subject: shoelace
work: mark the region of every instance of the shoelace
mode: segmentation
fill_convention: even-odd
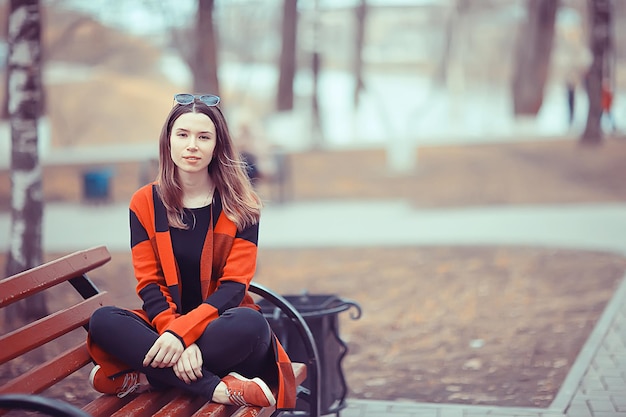
[[[242,391],[235,391],[228,389],[227,388],[227,393],[230,400],[232,404],[240,406],[244,406],[248,405],[245,399]]]
[[[138,379],[138,373],[134,372],[124,374],[124,380],[120,392],[116,393],[118,398],[122,398],[138,389],[140,386]]]

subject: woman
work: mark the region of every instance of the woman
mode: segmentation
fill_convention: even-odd
[[[91,316],[88,347],[96,365],[90,375],[90,382],[97,391],[124,396],[146,386],[159,387],[174,386],[223,404],[267,406],[276,404],[278,408],[292,408],[295,404],[295,382],[289,359],[247,291],[256,267],[258,228],[261,204],[246,175],[245,167],[234,149],[224,117],[218,106],[219,96],[178,94],[161,132],[159,147],[159,171],[157,181],[141,188],[133,196],[130,203],[130,226],[132,259],[137,282],[136,290],[143,303],[142,309],[132,311],[110,306],[100,308]],[[277,384],[277,399],[273,395],[268,384]]]

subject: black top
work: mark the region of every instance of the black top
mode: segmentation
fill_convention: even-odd
[[[184,213],[183,220],[189,227],[187,230],[171,227],[170,231],[174,255],[180,272],[181,280],[181,305],[182,309],[181,314],[185,314],[197,307],[203,302],[201,293],[200,278],[200,261],[204,244],[209,228],[211,217],[211,205],[203,207],[190,209],[185,208]]]

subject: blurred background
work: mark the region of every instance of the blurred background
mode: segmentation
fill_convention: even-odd
[[[548,406],[626,268],[621,205],[626,196],[626,69],[626,1],[616,0],[10,0],[0,0],[0,70],[3,81],[24,55],[21,49],[11,49],[9,33],[32,36],[22,12],[9,15],[11,5],[40,3],[40,42],[30,41],[31,56],[37,58],[26,73],[23,91],[6,81],[0,85],[0,247],[7,276],[73,250],[106,243],[114,258],[95,279],[102,289],[113,291],[121,305],[137,303],[128,248],[127,205],[134,190],[155,178],[158,136],[176,92],[218,93],[238,148],[255,156],[260,177],[256,185],[265,203],[257,280],[284,294],[305,290],[354,298],[364,307],[362,320],[344,323],[350,351],[345,363],[351,398],[404,399],[526,406]],[[33,124],[10,122],[8,99],[42,104]],[[602,86],[614,95],[610,109],[602,109]],[[21,310],[34,318],[46,300]],[[10,178],[12,173],[35,167],[32,176]],[[59,302],[64,295],[46,301]]]
[[[522,0],[385,0],[149,1],[55,0],[42,2],[43,84],[45,88],[45,107],[40,125],[39,143],[41,160],[51,165],[68,159],[105,158],[104,148],[133,145],[116,158],[147,158],[156,154],[155,140],[174,93],[181,91],[206,92],[223,95],[223,105],[236,135],[243,124],[252,128],[259,152],[382,146],[387,152],[389,169],[405,171],[413,168],[411,149],[418,145],[496,141],[529,137],[579,136],[585,128],[589,108],[584,80],[593,58],[590,48],[590,3],[585,0],[538,1]],[[604,69],[616,96],[613,110],[618,128],[626,112],[622,89],[626,82],[621,63],[626,53],[622,32],[626,6],[623,2],[612,2],[610,29],[612,35]],[[0,134],[0,169],[8,168],[10,137],[6,122]],[[567,81],[574,83],[576,103],[571,124],[568,116]],[[0,48],[3,72],[8,49],[5,39]],[[2,26],[7,24],[8,1],[2,1]],[[276,170],[271,159],[265,158],[266,171]]]

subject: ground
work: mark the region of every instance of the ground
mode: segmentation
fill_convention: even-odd
[[[313,294],[333,294],[357,302],[363,310],[362,318],[351,320],[349,311],[339,315],[341,335],[350,349],[342,364],[351,398],[381,399],[545,407],[550,404],[607,303],[626,271],[626,258],[619,254],[537,247],[479,247],[475,246],[293,249],[266,249],[261,244],[257,280],[283,294],[300,294],[304,289]],[[416,207],[434,208],[520,204],[560,204],[626,201],[626,140],[612,138],[599,147],[581,147],[574,141],[528,141],[519,144],[427,147],[416,150],[416,168],[409,174],[389,173],[383,150],[301,153],[291,157],[290,199],[299,201],[332,198],[404,198]],[[103,288],[116,293],[119,304],[135,305],[128,253],[113,253],[113,261],[90,276]],[[80,379],[76,379],[74,391],[60,395],[71,401],[93,395]],[[273,198],[273,191],[265,184],[260,189],[265,198]]]

